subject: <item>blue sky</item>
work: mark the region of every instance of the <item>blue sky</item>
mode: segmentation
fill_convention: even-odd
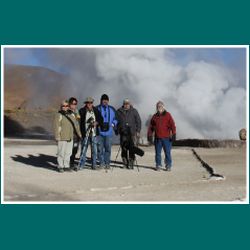
[[[209,62],[219,62],[229,66],[245,67],[246,54],[244,48],[176,48],[171,50],[175,55],[176,60],[183,65],[187,64],[189,61],[193,60],[197,61],[202,60]],[[53,67],[48,60],[48,54],[51,48],[5,48],[5,63],[10,64],[17,64],[28,65],[49,67]]]
[[[241,77],[241,81],[245,81],[246,69],[246,48],[175,48],[171,50],[174,59],[176,63],[184,66],[191,61],[200,61],[202,60],[207,62],[225,65],[225,66],[234,71],[237,71],[237,75]],[[62,73],[66,73],[71,69],[62,68],[62,66],[57,64],[49,59],[49,52],[54,48],[5,48],[4,55],[5,64],[16,64],[38,66],[49,68],[53,70],[58,71]],[[246,83],[242,83],[243,85]]]
[[[187,63],[190,60],[204,60],[210,62],[217,62],[219,61],[224,63],[227,65],[234,65],[239,63],[239,61],[241,65],[245,64],[246,56],[245,58],[246,52],[247,51],[243,48],[190,48],[179,48],[177,49],[172,49],[172,50],[178,59],[182,60],[183,63]]]
[[[49,50],[46,48],[5,48],[4,52],[4,56],[5,64],[18,64],[23,65],[40,66],[47,67],[49,66],[48,59],[47,54],[48,56]]]

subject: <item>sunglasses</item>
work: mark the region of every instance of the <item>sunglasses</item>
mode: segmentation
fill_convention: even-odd
[[[62,107],[70,107],[67,105],[62,105]]]
[[[93,104],[93,102],[86,102],[86,104]]]
[[[77,103],[72,103],[72,105],[77,105]]]

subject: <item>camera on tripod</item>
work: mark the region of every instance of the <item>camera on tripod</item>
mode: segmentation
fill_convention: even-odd
[[[86,123],[89,124],[88,126],[93,128],[95,125],[95,119],[92,117],[90,117],[87,121]]]

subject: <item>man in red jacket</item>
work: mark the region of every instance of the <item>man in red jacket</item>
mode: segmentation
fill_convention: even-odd
[[[170,113],[166,111],[163,102],[159,101],[156,105],[157,112],[154,114],[151,120],[148,131],[148,138],[149,142],[153,143],[153,133],[155,137],[154,143],[155,147],[155,154],[156,170],[158,171],[160,170],[162,165],[161,162],[161,154],[162,148],[163,148],[165,155],[165,163],[166,171],[171,171],[172,164],[171,151],[172,143],[176,138],[176,128],[175,123]]]

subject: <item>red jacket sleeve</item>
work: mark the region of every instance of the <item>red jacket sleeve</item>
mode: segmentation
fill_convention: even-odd
[[[169,112],[170,120],[170,129],[172,132],[172,134],[176,134],[176,126],[174,120]]]

